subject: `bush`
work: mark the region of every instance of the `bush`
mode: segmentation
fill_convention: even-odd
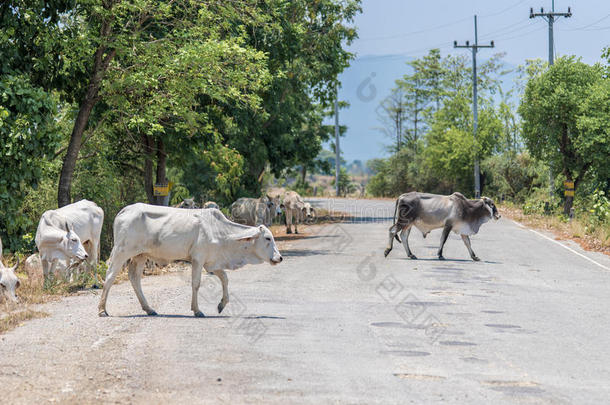
[[[507,199],[517,203],[524,203],[532,193],[535,188],[545,188],[547,183],[548,170],[546,166],[540,162],[536,161],[526,152],[521,153],[507,152],[503,154],[491,156],[483,161],[481,165],[482,176],[484,180],[483,194],[495,197],[501,200]],[[537,204],[544,201],[532,202],[531,203]]]

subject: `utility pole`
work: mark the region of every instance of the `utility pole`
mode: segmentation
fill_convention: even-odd
[[[334,107],[335,123],[335,153],[336,151],[335,172],[336,196],[339,197],[340,195],[339,179],[340,167],[340,154],[339,135],[340,137],[339,130],[339,120],[338,91],[336,87]]]
[[[556,13],[554,6],[554,0],[552,0],[552,11],[545,13],[543,8],[540,9],[540,13],[534,13],[533,8],[530,8],[530,19],[537,17],[541,17],[548,22],[548,61],[550,67],[554,64],[554,48],[553,25],[555,21],[556,17],[563,17],[568,18],[572,16],[570,7],[568,7],[567,13]],[[549,169],[549,195],[552,199],[554,193],[553,191],[554,179],[552,165]]]
[[[492,40],[489,45],[478,45],[477,20],[476,14],[474,17],[474,22],[475,42],[471,46],[467,40],[464,45],[458,45],[457,41],[454,41],[454,48],[468,48],[472,49],[473,70],[473,74],[472,78],[473,82],[473,132],[475,148],[474,172],[475,190],[475,198],[480,198],[481,193],[480,180],[479,160],[478,153],[476,146],[478,119],[477,87],[477,73],[476,54],[479,48],[494,48],[494,41]]]

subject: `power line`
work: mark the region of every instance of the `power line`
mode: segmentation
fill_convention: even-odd
[[[587,31],[591,30],[591,31],[595,30],[599,30],[599,28],[597,27],[592,28],[594,29],[585,29],[592,26],[610,17],[610,13],[596,21],[581,27],[574,28],[570,29],[562,30],[565,31],[574,31],[583,30]],[[606,28],[608,27],[604,27],[602,28]]]
[[[359,38],[360,41],[371,41],[392,39],[401,38],[435,30],[449,27],[470,19],[470,17],[466,17],[457,20],[436,26],[431,27],[405,33],[386,36],[375,37],[365,38]],[[481,17],[487,17],[496,16],[504,13],[512,9],[525,2],[527,0],[521,0],[506,8],[499,11],[484,15]]]

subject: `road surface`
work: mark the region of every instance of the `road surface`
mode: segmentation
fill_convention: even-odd
[[[145,317],[128,282],[113,286],[108,303],[109,318],[97,317],[98,291],[87,291],[41,307],[51,316],[26,322],[23,326],[0,336],[0,385],[4,403],[217,403],[316,404],[531,403],[569,404],[606,403],[610,397],[610,293],[610,260],[607,256],[583,251],[572,244],[561,245],[505,219],[484,225],[472,244],[482,262],[472,262],[461,240],[452,234],[444,251],[446,262],[435,259],[440,230],[434,231],[425,239],[417,232],[411,232],[411,247],[420,260],[409,260],[399,243],[385,260],[383,256],[393,201],[314,200],[314,204],[348,212],[357,220],[346,223],[306,227],[303,239],[279,241],[285,260],[280,266],[255,265],[229,274],[231,300],[221,317],[215,311],[221,294],[215,277],[205,277],[200,301],[207,318],[194,318],[190,310],[190,277],[183,271],[143,279],[143,290],[159,317]]]

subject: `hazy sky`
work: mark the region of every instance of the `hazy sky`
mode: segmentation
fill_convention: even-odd
[[[349,48],[359,56],[396,54],[418,56],[426,53],[429,48],[439,47],[442,51],[461,52],[453,49],[453,41],[474,40],[473,15],[478,14],[478,25],[479,41],[486,42],[493,39],[496,45],[495,52],[506,52],[506,61],[520,65],[526,58],[548,57],[548,24],[540,17],[529,19],[530,6],[539,13],[540,7],[550,11],[551,0],[446,0],[442,1],[364,0],[362,13],[354,20],[360,36]],[[556,55],[572,54],[582,56],[584,61],[590,63],[600,60],[601,49],[610,45],[610,0],[581,0],[575,1],[555,0],[555,12],[566,12],[569,6],[573,14],[571,18],[559,18],[554,27]]]
[[[418,1],[396,0],[362,0],[363,12],[355,18],[355,23],[360,37],[349,48],[358,57],[341,76],[340,99],[348,101],[352,106],[340,113],[341,122],[348,126],[348,132],[342,140],[343,157],[349,161],[356,159],[366,160],[384,155],[384,145],[391,143],[377,128],[379,124],[376,111],[380,101],[387,95],[395,80],[408,72],[404,62],[412,58],[424,55],[432,48],[440,48],[442,55],[458,53],[469,55],[467,49],[453,49],[453,40],[463,43],[474,39],[473,16],[478,15],[479,43],[495,42],[495,49],[484,49],[479,52],[479,58],[483,60],[494,53],[506,52],[505,61],[515,67],[530,58],[548,58],[548,23],[540,17],[529,19],[530,6],[538,13],[541,6],[547,11],[551,11],[551,0],[438,0]],[[610,46],[610,0],[581,0],[575,1],[555,0],[555,12],[566,12],[569,5],[573,14],[572,18],[559,18],[554,25],[555,55],[578,55],[587,63],[599,62],[603,47]]]

